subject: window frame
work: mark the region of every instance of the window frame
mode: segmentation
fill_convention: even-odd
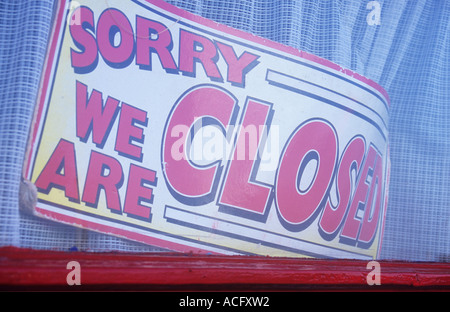
[[[27,249],[14,247],[0,247],[0,290],[6,291],[25,290],[84,290],[107,291],[113,290],[178,291],[285,291],[312,290],[361,290],[365,291],[382,290],[413,290],[450,291],[450,263],[438,262],[413,262],[380,260],[380,285],[368,285],[368,276],[372,269],[366,261],[348,259],[344,260],[336,260],[300,258],[284,258],[253,256],[215,256],[174,253],[115,253],[71,252]],[[77,261],[80,265],[80,285],[69,286],[66,279],[71,270],[66,268],[69,261]]]

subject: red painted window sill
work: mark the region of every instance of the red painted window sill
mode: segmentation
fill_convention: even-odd
[[[0,250],[0,290],[70,290],[74,287],[83,290],[146,290],[201,291],[205,290],[216,291],[241,291],[245,290],[258,291],[315,290],[351,289],[362,290],[450,290],[450,263],[436,263],[380,261],[380,285],[368,286],[367,276],[370,272],[366,261],[302,259],[239,256],[203,256],[166,253],[148,254],[65,252],[34,250],[3,246]],[[69,286],[65,280],[70,271],[66,267],[69,261],[77,261],[80,265],[81,286]]]

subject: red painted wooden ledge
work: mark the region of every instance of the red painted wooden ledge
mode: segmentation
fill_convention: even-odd
[[[367,275],[372,271],[366,268],[368,262],[353,260],[326,260],[236,256],[205,256],[165,253],[154,254],[63,252],[23,249],[12,247],[1,247],[0,252],[0,290],[71,290],[75,287],[79,290],[172,290],[178,291],[213,290],[240,291],[244,290],[261,291],[325,289],[387,290],[450,290],[450,263],[421,263],[380,261],[381,273],[381,286],[367,284]],[[81,269],[81,286],[71,286],[67,286],[66,277],[70,271],[66,267],[69,261],[78,261]]]

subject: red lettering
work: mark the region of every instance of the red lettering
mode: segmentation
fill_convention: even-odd
[[[121,213],[121,206],[119,193],[118,191],[123,182],[123,171],[120,162],[112,157],[98,153],[99,152],[92,151],[89,163],[82,199],[87,205],[92,207],[97,208],[101,190],[104,190],[106,200],[107,208],[111,209],[111,211]]]
[[[238,59],[233,48],[233,47],[218,42],[216,43],[226,62],[228,67],[227,81],[232,83],[234,85],[240,86],[244,86],[245,74],[253,68],[259,63],[256,61],[259,57],[258,55],[252,54],[246,51],[244,51]]]
[[[374,166],[377,155],[377,152],[373,146],[371,145],[367,154],[362,172],[360,173],[358,181],[356,190],[349,209],[348,215],[345,222],[340,237],[349,242],[356,241],[361,224],[361,219],[357,215],[359,210],[363,210],[366,205],[367,201],[367,197],[369,189],[370,183],[368,180],[370,176],[370,171]]]
[[[180,32],[179,68],[185,75],[196,77],[195,68],[195,63],[200,62],[209,78],[216,81],[221,81],[223,80],[219,70],[216,64],[218,57],[216,47],[212,41],[205,37],[182,30]]]
[[[329,197],[319,223],[320,230],[322,231],[326,239],[332,239],[337,232],[344,219],[353,189],[357,181],[352,181],[352,171],[355,171],[355,177],[357,177],[365,154],[365,143],[363,137],[357,136],[349,142],[343,153],[338,171],[336,183],[338,198],[338,202],[337,206],[333,206]]]
[[[134,57],[134,35],[132,27],[126,16],[121,12],[119,10],[110,8],[104,11],[99,18],[97,29],[97,36],[98,48],[106,63],[113,68],[122,68],[128,66]],[[115,37],[118,33],[120,37],[119,43],[116,43]]]
[[[381,155],[377,154],[375,165],[373,172],[371,183],[370,191],[364,213],[364,217],[360,233],[358,239],[359,245],[365,246],[370,245],[373,240],[374,239],[383,202],[382,196],[383,182],[383,165]]]
[[[69,200],[79,202],[79,194],[77,174],[76,165],[76,161],[74,144],[68,141],[61,139],[53,152],[44,168],[37,179],[35,183],[38,190],[48,195],[52,188],[62,189],[65,193],[65,196],[69,198]]]
[[[73,13],[77,18],[77,23],[70,23],[69,30],[75,45],[80,51],[77,51],[71,48],[71,62],[75,72],[80,74],[90,72],[97,66],[98,58],[97,43],[95,37],[95,25],[93,12],[89,8],[82,6],[76,9]]]
[[[275,187],[276,203],[281,220],[286,228],[296,231],[305,227],[314,219],[315,213],[320,211],[320,208],[324,205],[327,192],[333,176],[337,155],[337,140],[335,130],[327,123],[321,120],[311,120],[302,125],[296,130],[288,141],[284,150],[276,177]],[[305,169],[308,163],[313,160],[317,163],[314,174],[310,172],[306,174]],[[313,175],[310,183],[304,188],[300,187],[302,180]]]
[[[219,200],[219,204],[228,207],[236,208],[246,212],[251,212],[263,215],[269,205],[269,199],[272,187],[259,184],[255,181],[255,177],[257,169],[254,164],[258,156],[258,152],[261,142],[261,130],[267,122],[271,109],[271,105],[256,100],[248,99],[235,148],[233,159],[230,163],[228,171],[224,179],[224,185],[222,193]],[[246,134],[249,134],[249,141],[246,140]]]
[[[87,86],[77,81],[76,84],[76,133],[82,142],[86,142],[91,132],[92,132],[92,140],[98,147],[102,148],[106,141],[110,130],[119,110],[119,101],[113,98],[108,97],[104,106],[103,107],[102,93],[96,90],[93,90],[88,100]]]
[[[151,221],[151,208],[142,204],[144,203],[153,204],[153,189],[146,184],[156,186],[156,172],[148,169],[131,164],[130,166],[128,179],[126,196],[124,206],[124,211],[129,216],[145,220],[149,222]]]
[[[122,102],[121,112],[118,127],[115,149],[119,154],[141,162],[143,158],[142,147],[131,143],[136,142],[143,143],[144,139],[143,128],[135,126],[138,124],[145,126],[147,125],[147,112],[139,109]]]
[[[220,163],[216,162],[206,167],[200,167],[189,161],[187,146],[189,140],[192,136],[188,134],[181,135],[182,143],[178,144],[180,140],[179,136],[174,136],[173,133],[179,133],[177,129],[183,128],[185,132],[190,132],[196,122],[203,117],[208,116],[210,122],[214,122],[225,134],[228,130],[228,126],[232,124],[237,101],[228,91],[217,87],[207,86],[193,87],[178,99],[168,119],[163,138],[163,170],[169,189],[175,198],[182,202],[191,205],[200,205],[213,201],[218,181],[217,176],[219,176],[221,170]],[[172,147],[176,145],[176,150]]]
[[[177,72],[177,66],[174,61],[171,53],[171,49],[173,44],[171,35],[166,26],[158,22],[137,16],[136,21],[136,42],[137,46],[136,61],[140,68],[152,70],[151,54],[156,53],[164,69],[169,72]]]
[[[179,42],[178,65],[176,64],[172,54],[174,43],[170,29],[165,25],[159,22],[136,15],[135,30],[124,13],[114,8],[108,8],[102,12],[96,25],[93,12],[84,5],[74,10],[73,15],[77,19],[76,23],[70,23],[70,32],[76,49],[71,49],[72,66],[77,74],[85,74],[93,71],[98,66],[98,55],[100,54],[107,65],[113,68],[123,68],[129,66],[134,59],[140,69],[149,70],[153,68],[152,56],[156,54],[163,69],[168,73],[173,73],[177,74],[179,69],[185,76],[196,77],[196,66],[198,62],[203,68],[206,74],[212,81],[223,82],[223,78],[217,63],[221,54],[227,66],[227,81],[235,86],[244,87],[246,74],[258,64],[258,55],[245,51],[238,56],[232,45],[217,42],[204,36],[180,29]]]

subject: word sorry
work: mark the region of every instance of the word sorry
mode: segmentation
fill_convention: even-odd
[[[97,66],[100,54],[106,63],[112,68],[123,68],[129,66],[134,61],[142,70],[152,70],[153,62],[152,55],[156,55],[162,68],[168,73],[173,74],[181,73],[186,76],[196,77],[196,63],[200,63],[203,67],[207,76],[214,82],[223,82],[223,76],[217,64],[220,52],[227,66],[227,81],[236,86],[244,87],[246,73],[257,65],[259,56],[245,51],[238,58],[232,46],[217,41],[213,41],[203,36],[181,29],[179,35],[179,41],[178,62],[176,62],[172,53],[173,45],[172,35],[167,26],[157,21],[152,20],[136,15],[135,31],[126,15],[117,9],[113,8],[106,9],[100,16],[97,23],[95,23],[94,14],[89,7],[79,6],[73,13],[78,23],[70,23],[70,33],[76,46],[80,51],[72,49],[71,54],[72,65],[76,73],[85,74],[93,71]]]

